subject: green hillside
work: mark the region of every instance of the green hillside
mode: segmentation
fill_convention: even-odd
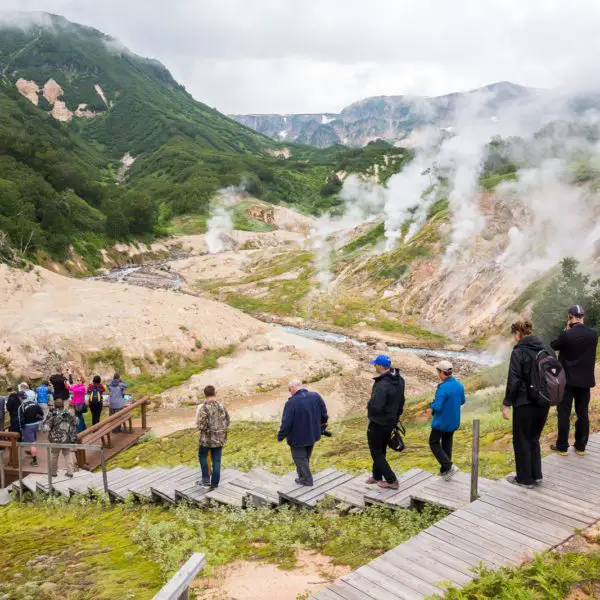
[[[3,168],[0,177],[0,222],[5,233],[0,248],[4,260],[32,259],[66,261],[72,245],[91,269],[100,265],[98,250],[116,240],[161,235],[173,218],[183,215],[207,215],[211,198],[221,187],[243,186],[251,195],[271,203],[288,205],[315,215],[336,206],[342,184],[336,172],[376,174],[382,184],[411,158],[410,152],[384,143],[374,143],[361,150],[338,146],[324,150],[297,145],[280,145],[193,99],[159,61],[138,57],[108,36],[92,28],[74,24],[59,16],[37,14],[26,27],[0,22],[0,158]],[[42,88],[53,79],[64,92],[57,99],[71,115],[80,107],[94,114],[59,122],[50,115],[55,98],[47,98]],[[117,182],[120,160],[128,152],[136,159],[131,169]],[[18,80],[28,81],[37,106],[17,91]],[[278,151],[287,153],[287,158],[278,157]]]

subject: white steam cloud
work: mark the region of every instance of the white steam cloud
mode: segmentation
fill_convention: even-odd
[[[217,197],[212,201],[210,216],[207,222],[207,231],[205,239],[209,253],[214,254],[233,249],[233,234],[234,228],[232,214],[232,208],[245,196],[245,186],[243,184],[239,186],[232,186],[222,189],[217,192]]]

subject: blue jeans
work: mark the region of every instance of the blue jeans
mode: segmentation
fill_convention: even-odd
[[[84,413],[80,410],[78,409],[79,407],[75,409],[75,414],[78,420],[76,429],[78,433],[82,432],[86,429],[86,425],[84,419]]]
[[[220,480],[221,463],[222,453],[222,447],[211,448],[200,446],[199,449],[199,459],[203,482],[207,482],[210,480],[211,487],[218,487]],[[212,475],[209,473],[208,458],[209,451],[211,453],[212,463]]]

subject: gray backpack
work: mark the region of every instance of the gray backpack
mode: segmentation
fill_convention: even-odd
[[[532,364],[529,387],[529,397],[541,406],[556,406],[562,401],[566,384],[566,375],[562,365],[552,352],[545,350],[541,350],[536,354]]]

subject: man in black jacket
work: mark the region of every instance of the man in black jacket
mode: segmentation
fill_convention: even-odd
[[[583,455],[588,441],[590,427],[589,422],[589,415],[590,389],[595,386],[595,369],[596,353],[598,342],[598,332],[584,324],[584,308],[580,305],[575,305],[568,309],[568,319],[566,329],[550,344],[554,350],[559,351],[559,359],[565,370],[567,378],[567,384],[562,402],[557,406],[558,424],[558,433],[556,444],[550,448],[562,455],[566,455],[569,447],[569,436],[571,412],[574,404],[577,417],[575,428],[575,450],[577,454]]]
[[[405,396],[404,392],[405,388],[404,380],[397,369],[392,369],[390,356],[380,355],[370,362],[374,366],[378,375],[374,378],[374,382],[370,399],[368,403],[368,424],[367,437],[370,451],[373,462],[372,476],[367,480],[367,484],[376,484],[380,487],[385,488],[397,489],[399,485],[395,474],[386,459],[387,444],[394,428],[397,424],[403,411]]]

